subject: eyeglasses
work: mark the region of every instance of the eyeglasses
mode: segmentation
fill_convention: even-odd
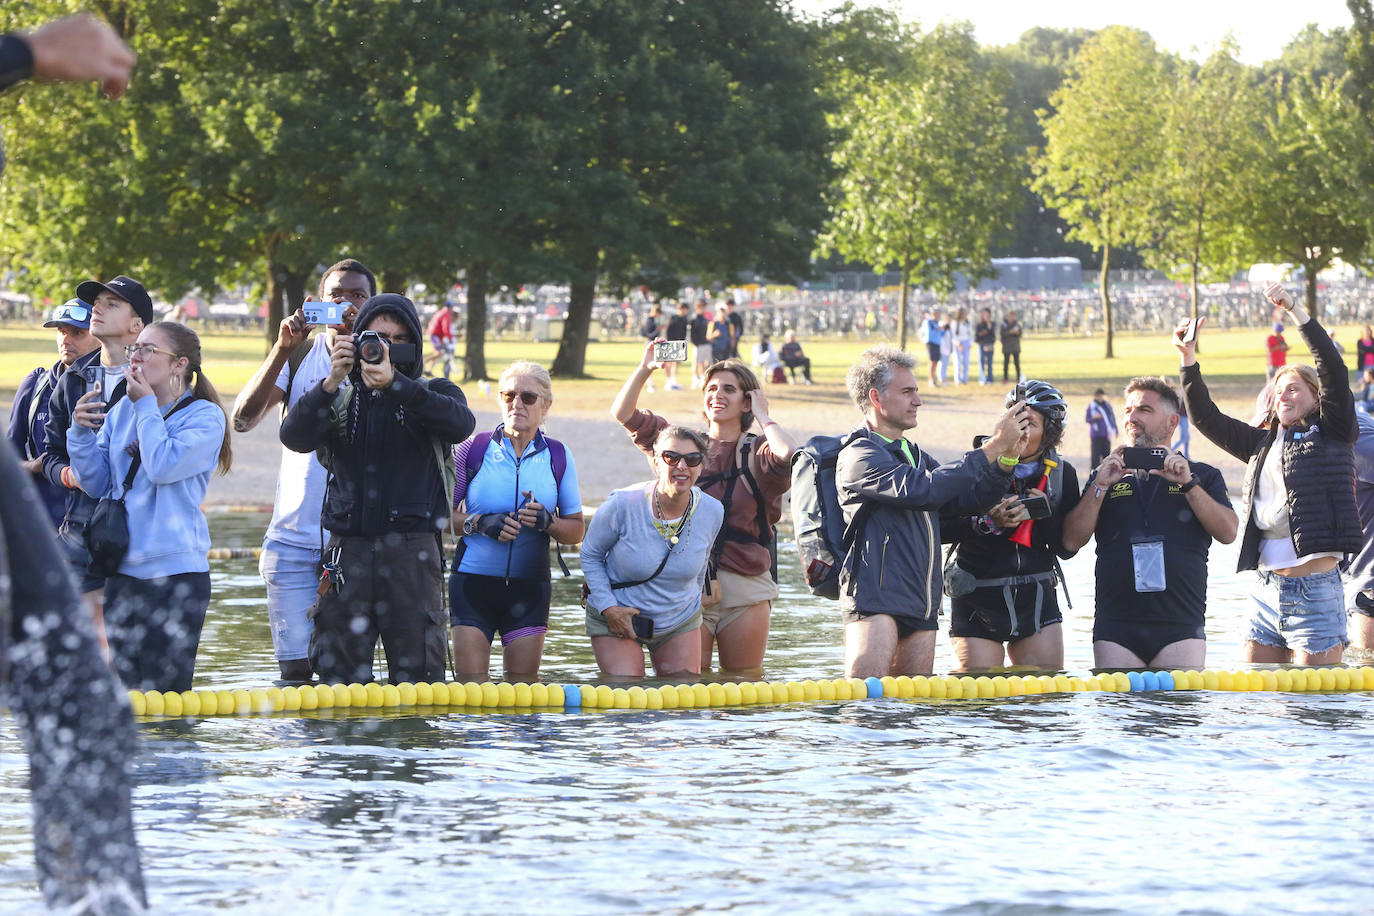
[[[535,392],[526,391],[522,392],[508,391],[504,391],[499,394],[507,405],[511,405],[517,397],[525,406],[532,406],[540,399],[540,395]]]
[[[659,453],[659,457],[671,466],[676,466],[680,460],[688,467],[693,468],[700,466],[704,460],[704,455],[698,451],[683,454],[672,450],[666,450]]]
[[[136,344],[123,347],[127,358],[131,359],[136,355],[143,359],[154,353],[167,355],[173,359],[179,358],[179,355],[163,349],[151,344]]]
[[[86,321],[91,317],[91,311],[87,306],[83,305],[64,304],[54,309],[49,320],[54,321],[72,320],[77,321]]]

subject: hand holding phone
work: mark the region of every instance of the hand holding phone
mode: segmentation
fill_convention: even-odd
[[[687,358],[687,342],[683,340],[657,340],[653,343],[654,361],[662,363],[667,362],[685,362]]]
[[[1035,520],[1046,518],[1052,514],[1052,509],[1047,494],[1039,490],[1032,490],[1020,498],[1019,502],[1026,510],[1030,519]]]
[[[1122,451],[1121,460],[1126,468],[1136,470],[1162,470],[1169,451],[1162,447],[1125,447]]]

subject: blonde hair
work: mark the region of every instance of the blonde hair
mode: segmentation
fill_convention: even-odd
[[[1302,363],[1292,363],[1279,368],[1271,384],[1272,402],[1269,417],[1269,425],[1273,424],[1277,419],[1278,398],[1285,376],[1296,375],[1308,386],[1315,400],[1320,401],[1320,379],[1316,370],[1313,366]]]
[[[547,407],[553,400],[552,384],[550,375],[546,368],[536,362],[524,360],[517,360],[509,365],[502,373],[498,380],[498,388],[508,379],[523,375],[533,378]]]

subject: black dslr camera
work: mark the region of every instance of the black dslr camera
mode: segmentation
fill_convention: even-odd
[[[375,365],[381,363],[388,353],[388,342],[373,330],[365,330],[356,336],[356,351],[361,362]],[[418,354],[416,345],[391,343],[389,348],[392,365],[403,365],[412,364],[416,361]]]

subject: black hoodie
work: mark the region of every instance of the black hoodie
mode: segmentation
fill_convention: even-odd
[[[446,526],[451,509],[434,446],[436,439],[446,450],[472,433],[476,422],[460,389],[447,379],[418,380],[423,362],[423,333],[412,301],[393,293],[371,297],[361,308],[353,326],[356,333],[362,333],[379,313],[391,314],[406,325],[416,344],[416,363],[396,367],[391,385],[382,391],[365,389],[355,374],[356,394],[350,398],[344,422],[337,425],[330,415],[336,396],[325,390],[322,382],[305,393],[283,419],[279,436],[286,447],[299,452],[312,452],[326,445],[330,475],[322,517],[323,526],[335,535],[372,537],[391,532],[437,531]]]

